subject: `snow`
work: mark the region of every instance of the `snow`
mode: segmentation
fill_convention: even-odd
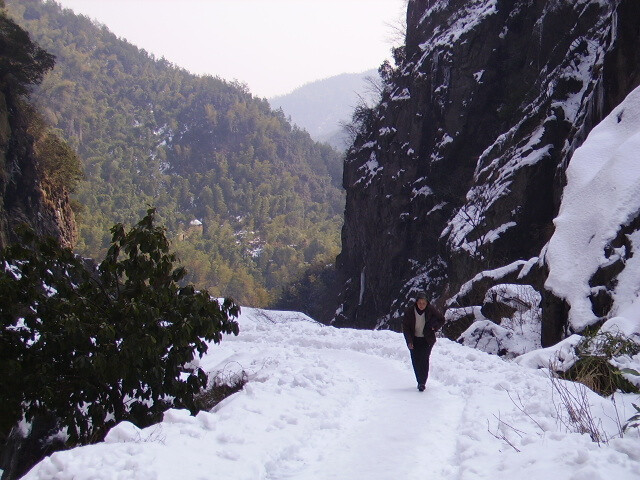
[[[471,31],[484,21],[487,17],[497,12],[497,0],[469,0],[464,8],[453,11],[451,15],[447,20],[448,24],[438,25],[434,30],[432,37],[425,42],[419,45],[423,53],[415,68],[418,69],[429,55],[437,48],[453,44],[457,42],[467,33]],[[440,0],[427,10],[419,22],[421,23],[434,13],[448,7],[449,0]]]
[[[371,152],[369,159],[365,164],[358,168],[358,171],[362,171],[362,176],[356,181],[354,185],[360,184],[362,182],[366,180],[365,189],[369,186],[372,180],[383,168],[379,163],[376,156],[376,152]]]
[[[3,262],[5,272],[7,272],[11,273],[13,277],[17,280],[20,280],[22,277],[21,271],[19,267],[15,265],[12,265],[5,261],[6,262]]]
[[[516,225],[514,222],[508,222],[490,231],[486,231],[486,213],[496,200],[502,196],[506,195],[509,191],[506,185],[502,183],[473,186],[467,193],[466,203],[461,206],[440,235],[441,238],[448,237],[447,242],[452,251],[466,251],[472,256],[481,255],[480,247],[498,239],[502,233]],[[475,238],[470,234],[478,232]]]
[[[568,55],[577,59],[568,65],[562,73],[554,80],[557,82],[564,80],[571,80],[579,82],[581,86],[576,92],[569,94],[567,98],[558,100],[552,103],[552,107],[559,107],[564,111],[566,119],[572,123],[576,122],[581,109],[584,108],[584,98],[592,80],[592,71],[595,65],[601,64],[603,60],[605,50],[601,42],[591,39],[576,39],[571,45],[571,50]],[[585,49],[586,44],[586,52],[581,55],[576,53]],[[602,94],[604,90],[600,89],[598,93]]]
[[[418,196],[428,196],[433,194],[433,191],[429,186],[425,185],[418,189],[414,188],[413,189],[411,195],[411,199],[412,199]]]
[[[518,276],[518,279],[522,279],[526,277],[530,272],[533,267],[540,264],[540,257],[534,257],[530,259],[523,265],[521,270]]]
[[[434,213],[444,208],[447,204],[446,202],[441,202],[437,204],[424,216],[427,217],[433,213]]]
[[[610,333],[614,335],[622,335],[631,339],[640,344],[640,322],[636,321],[637,317],[636,315],[629,317],[615,317],[608,320],[603,324],[598,333]]]
[[[640,435],[635,428],[620,439],[614,418],[629,418],[638,395],[616,395],[617,415],[612,402],[587,391],[591,411],[611,440],[599,446],[586,435],[571,431],[559,422],[550,382],[543,371],[524,367],[440,338],[432,353],[431,372],[425,393],[417,392],[403,336],[395,332],[340,329],[320,325],[302,314],[244,308],[239,320],[241,332],[238,337],[228,336],[200,360],[200,366],[212,375],[233,363],[249,375],[244,389],[222,401],[210,411],[191,417],[186,411],[168,410],[160,424],[140,429],[125,421],[114,427],[102,443],[51,454],[25,475],[24,480],[90,480],[115,479],[158,480],[189,479],[261,480],[292,478],[299,480],[352,479],[383,480],[436,478],[441,480],[518,479],[526,472],[527,480],[615,478],[619,480],[637,479],[640,466]]]
[[[446,301],[447,306],[454,305],[458,300],[458,298],[466,295],[470,292],[474,285],[476,283],[486,278],[493,279],[500,279],[528,265],[528,262],[522,260],[518,260],[510,264],[491,270],[486,270],[476,274],[473,278],[462,285],[458,293]]]
[[[438,162],[444,159],[443,152],[444,148],[449,144],[453,142],[453,137],[439,128],[438,134],[442,136],[435,146],[430,156],[430,160],[433,162]]]
[[[396,95],[394,91],[394,93],[391,97],[391,101],[396,101],[409,100],[411,97],[410,93],[408,88],[404,88],[400,93]]]
[[[575,151],[567,169],[567,186],[565,187],[558,217],[554,220],[555,231],[549,243],[545,257],[549,268],[549,275],[545,285],[559,297],[567,300],[570,306],[569,322],[574,331],[578,331],[598,320],[591,308],[589,280],[602,264],[606,264],[605,248],[615,237],[620,227],[630,221],[640,208],[640,164],[637,159],[640,148],[640,89],[636,89],[605,119],[593,129],[582,146]],[[619,275],[616,290],[625,294],[615,296],[613,312],[630,308],[637,302],[640,279],[640,266],[637,259],[632,258],[623,275]],[[631,238],[634,251],[640,238],[636,235]]]
[[[489,231],[484,237],[484,243],[492,243],[498,239],[501,235],[503,233],[509,229],[517,226],[517,222],[508,222],[500,226],[495,229]]]
[[[476,82],[480,84],[482,83],[482,78],[485,72],[485,70],[483,69],[473,74],[473,76]]]
[[[567,371],[578,359],[575,352],[575,346],[583,340],[582,336],[575,334],[550,347],[540,349],[523,354],[515,359],[515,363],[531,368],[547,369],[551,366],[556,371]]]

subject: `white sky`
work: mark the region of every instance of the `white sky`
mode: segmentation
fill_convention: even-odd
[[[270,97],[288,92],[305,83],[343,73],[355,73],[378,67],[390,54],[391,47],[398,43],[390,25],[400,25],[406,12],[406,0],[56,0],[62,5],[104,23],[111,31],[159,57],[163,56],[168,60],[194,73],[216,75],[228,80],[236,79],[247,84],[252,93],[260,97]]]

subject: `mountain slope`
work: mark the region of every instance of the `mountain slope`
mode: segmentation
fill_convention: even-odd
[[[201,360],[201,366],[213,375],[227,376],[245,370],[249,379],[243,390],[224,400],[210,411],[192,417],[185,411],[166,411],[163,423],[140,430],[126,422],[114,427],[104,443],[53,454],[25,476],[25,480],[59,479],[98,480],[122,476],[144,480],[209,478],[212,473],[228,480],[294,478],[301,480],[366,478],[372,480],[437,478],[442,479],[521,478],[523,470],[531,480],[590,478],[636,479],[640,459],[640,438],[634,431],[619,439],[613,403],[584,390],[596,422],[602,421],[601,430],[615,438],[599,445],[586,435],[568,431],[560,420],[549,379],[540,370],[529,369],[442,339],[435,345],[427,390],[420,394],[415,387],[408,354],[401,334],[324,327],[297,313],[242,309],[239,337],[228,337]],[[632,395],[616,395],[617,414],[624,420],[630,415]]]
[[[455,338],[475,321],[488,318],[478,313],[484,302],[494,285],[529,284],[542,298],[541,344],[550,345],[561,339],[567,331],[567,305],[544,287],[547,269],[540,254],[553,233],[570,158],[592,128],[614,108],[640,81],[640,72],[637,68],[640,5],[631,1],[602,2],[595,0],[544,2],[477,0],[471,2],[414,0],[408,4],[406,45],[396,50],[397,67],[383,72],[386,84],[381,103],[361,115],[360,134],[346,156],[344,179],[347,201],[339,268],[347,279],[335,322],[339,325],[398,327],[398,317],[416,290],[426,289],[443,309],[450,309],[450,338]],[[490,320],[499,325],[501,317],[496,314]]]
[[[133,223],[152,204],[176,241],[176,246],[193,282],[220,295],[230,295],[254,305],[264,305],[311,263],[335,259],[344,198],[340,188],[341,162],[339,154],[325,145],[316,144],[307,133],[289,124],[281,113],[272,111],[265,100],[254,98],[244,86],[205,76],[198,77],[152,56],[110,33],[107,29],[50,2],[31,0],[7,2],[10,13],[25,26],[42,46],[57,56],[57,66],[34,95],[46,116],[76,148],[85,165],[86,177],[77,190],[76,201],[85,208],[79,214],[79,252],[99,258],[110,240],[109,228],[116,222]]]
[[[345,150],[347,139],[340,124],[350,122],[353,110],[362,101],[369,103],[376,101],[377,92],[373,91],[375,87],[370,83],[379,77],[376,70],[370,70],[365,72],[356,74],[343,74],[310,83],[296,89],[291,93],[269,99],[270,106],[275,109],[281,108],[286,116],[290,116],[293,122],[300,127],[308,131],[315,140],[328,143],[341,151]]]

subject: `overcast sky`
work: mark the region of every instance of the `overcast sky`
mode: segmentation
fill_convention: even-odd
[[[119,36],[194,73],[216,75],[228,80],[236,79],[247,84],[252,93],[260,97],[268,97],[289,92],[303,84],[342,73],[356,73],[378,67],[385,58],[390,58],[390,48],[398,43],[390,25],[399,25],[404,17],[406,0],[56,0],[64,6],[98,20]]]

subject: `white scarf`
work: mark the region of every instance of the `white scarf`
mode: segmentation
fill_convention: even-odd
[[[415,336],[418,337],[423,337],[424,335],[425,319],[426,308],[425,311],[421,314],[418,313],[417,309],[414,308],[415,318],[416,319],[415,324]]]

